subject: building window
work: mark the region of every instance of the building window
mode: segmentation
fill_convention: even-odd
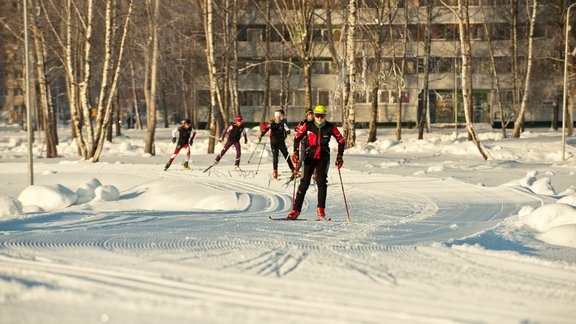
[[[327,90],[318,90],[318,104],[327,105],[329,104],[330,96],[330,92]]]
[[[311,68],[313,74],[330,74],[331,61],[316,61],[312,63]]]
[[[379,96],[378,103],[381,104],[388,104],[390,101],[390,95],[389,90],[382,90],[380,91],[379,92]]]
[[[262,42],[262,29],[250,28],[248,28],[247,31],[247,41],[250,42]]]
[[[240,106],[262,106],[263,91],[240,91],[239,94],[239,102]]]

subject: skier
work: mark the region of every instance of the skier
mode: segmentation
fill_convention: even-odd
[[[303,120],[298,123],[295,128],[295,132],[298,133],[299,130],[307,121],[312,122],[314,119],[314,113],[312,109],[307,109],[306,112],[306,119]],[[300,143],[300,145],[299,150],[303,152],[305,151],[308,145],[307,146],[307,142],[304,137]],[[296,166],[296,170],[300,170],[302,162],[304,161],[300,160],[298,165]],[[316,172],[314,172],[312,176],[313,181],[316,182]]]
[[[299,161],[299,145],[303,138],[306,137],[308,146],[303,153],[302,159],[304,168],[302,177],[294,203],[293,210],[288,214],[287,219],[296,220],[300,214],[306,192],[310,184],[312,174],[315,170],[317,174],[318,197],[317,210],[317,220],[325,220],[325,206],[327,190],[327,175],[330,159],[330,154],[329,143],[332,135],[335,137],[338,143],[338,151],[336,159],[336,165],[339,169],[343,166],[343,161],[342,157],[344,152],[345,140],[335,125],[326,120],[327,106],[319,105],[314,108],[314,121],[308,121],[300,127],[294,138],[294,147],[293,160],[295,164]]]
[[[172,132],[172,143],[176,143],[178,141],[174,152],[165,166],[164,171],[166,171],[171,165],[173,161],[178,154],[182,148],[186,149],[186,160],[183,165],[185,169],[189,169],[190,148],[196,135],[196,131],[194,129],[191,125],[191,120],[187,119],[182,121],[182,125],[176,128]]]
[[[290,131],[284,119],[284,115],[283,111],[279,110],[274,113],[274,119],[263,125],[262,131],[258,139],[258,144],[260,144],[262,137],[270,130],[270,142],[273,155],[273,176],[276,180],[278,176],[278,158],[280,151],[286,160],[291,171],[294,172],[294,166],[290,158],[285,142],[285,140]]]
[[[240,171],[240,166],[241,149],[239,141],[243,135],[244,137],[244,143],[247,144],[248,140],[246,131],[244,127],[243,120],[241,115],[237,115],[235,123],[230,125],[221,135],[220,142],[224,142],[223,141],[227,134],[228,138],[222,150],[217,156],[213,164],[213,165],[217,164],[231,146],[234,145],[236,151],[235,170]]]

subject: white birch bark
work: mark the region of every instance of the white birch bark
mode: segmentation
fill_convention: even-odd
[[[346,114],[346,120],[347,126],[345,127],[344,134],[346,141],[346,147],[354,147],[356,138],[355,118],[354,97],[356,78],[355,66],[356,52],[355,32],[356,28],[357,8],[356,0],[350,0],[348,4],[348,15],[347,20],[348,28],[346,50],[346,73],[347,71],[346,83],[343,96],[345,101],[344,102]]]
[[[84,78],[79,84],[79,97],[84,119],[84,125],[86,129],[86,159],[92,158],[94,153],[95,145],[94,131],[91,118],[90,94],[89,89],[91,78],[91,72],[92,64],[91,66],[93,15],[93,0],[86,0],[88,9],[86,21],[86,26],[84,40],[84,53],[83,68]]]
[[[155,155],[155,150],[154,141],[157,117],[156,119],[156,103],[157,81],[158,45],[158,20],[159,16],[160,0],[154,0],[154,7],[151,19],[151,24],[152,28],[151,32],[152,38],[152,57],[150,63],[149,90],[147,101],[147,128],[145,146],[145,153]]]
[[[487,160],[488,158],[487,154],[485,153],[479,140],[477,137],[471,122],[470,110],[471,104],[471,93],[470,89],[471,85],[471,70],[470,61],[471,53],[470,44],[468,41],[469,36],[468,29],[465,25],[465,21],[467,21],[468,11],[468,6],[463,4],[464,0],[458,0],[458,13],[457,15],[459,27],[459,34],[462,57],[461,77],[462,81],[462,90],[464,109],[467,128],[468,132],[484,159]]]
[[[529,91],[530,81],[532,68],[533,46],[533,38],[537,14],[538,0],[533,0],[532,10],[532,14],[530,20],[530,29],[528,43],[528,53],[526,73],[524,83],[524,92],[522,96],[522,102],[521,100],[520,110],[516,118],[513,132],[512,137],[516,138],[520,138],[521,130],[523,125]]]

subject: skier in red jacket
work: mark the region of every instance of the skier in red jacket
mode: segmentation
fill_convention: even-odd
[[[306,138],[308,146],[302,154],[303,164],[303,175],[296,196],[294,203],[293,209],[286,218],[296,220],[300,214],[306,192],[310,184],[312,175],[316,170],[317,178],[318,193],[317,216],[317,220],[325,220],[325,207],[327,191],[327,174],[330,161],[330,154],[329,143],[332,136],[335,137],[338,143],[338,151],[336,159],[336,166],[340,169],[343,164],[343,156],[345,144],[345,140],[335,125],[326,121],[327,107],[321,105],[314,107],[314,121],[308,121],[300,127],[294,138],[294,146],[293,161],[297,164],[299,157],[299,144],[302,139]]]

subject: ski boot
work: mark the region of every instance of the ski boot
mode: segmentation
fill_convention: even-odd
[[[184,161],[183,168],[186,170],[190,170],[190,168],[187,160],[185,163]]]
[[[168,171],[167,170],[171,165],[171,163],[167,163],[165,166],[164,171]]]
[[[299,217],[300,213],[300,212],[296,210],[293,210],[288,214],[287,219],[294,220],[295,220]]]
[[[325,208],[319,208],[321,207],[317,208],[317,221],[326,221],[325,215],[326,216],[325,212]]]
[[[273,178],[276,179],[278,178],[278,173],[277,169],[274,169],[273,172]]]
[[[235,165],[234,170],[240,172],[242,171],[239,165]]]

